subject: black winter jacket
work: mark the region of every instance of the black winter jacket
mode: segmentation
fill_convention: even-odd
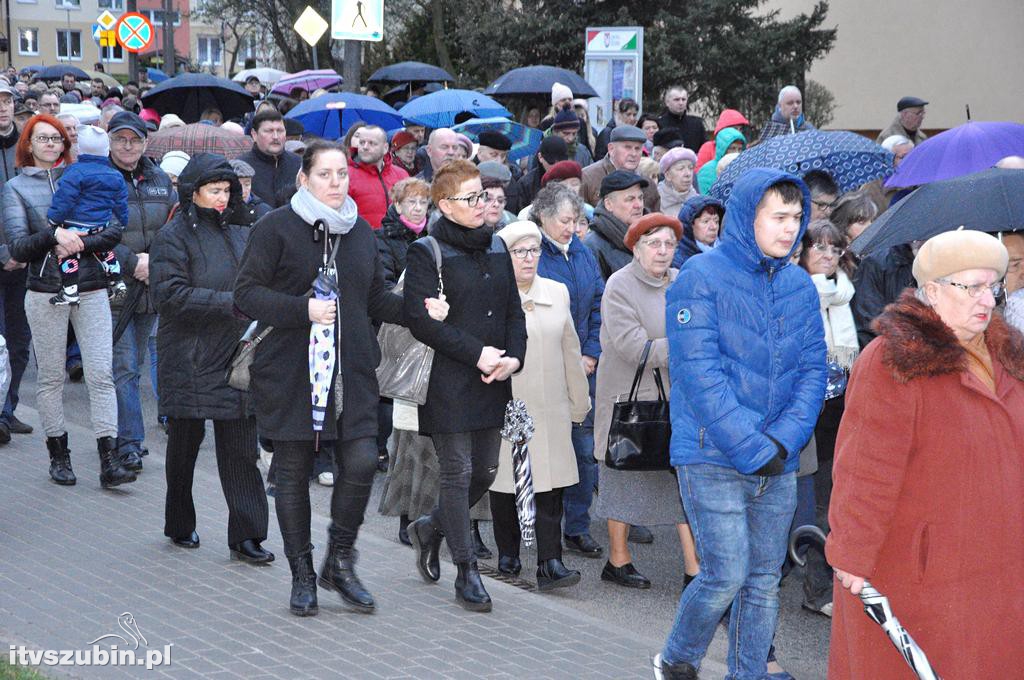
[[[21,174],[6,183],[2,193],[3,223],[11,257],[19,261],[28,263],[27,289],[35,292],[56,293],[61,289],[58,258],[52,249],[58,244],[47,218],[47,213],[63,167],[47,170],[36,167],[21,168]],[[79,292],[107,289],[107,279],[97,258],[89,254],[111,251],[121,238],[121,227],[115,222],[95,235],[79,235],[86,247],[80,260],[79,279]]]
[[[158,377],[160,413],[176,418],[231,420],[246,416],[247,394],[229,387],[224,376],[233,351],[248,322],[234,313],[232,292],[239,264],[250,230],[230,223],[234,211],[241,208],[241,187],[230,165],[223,157],[204,153],[193,156],[179,178],[182,202],[174,217],[157,235],[152,245],[150,268],[150,283],[153,300],[160,315],[157,338],[159,356]],[[206,183],[225,180],[232,182],[233,199],[223,215],[210,208],[197,208],[191,201],[194,190]]]
[[[418,239],[427,235],[426,229],[417,234],[402,223],[393,204],[388,209],[382,220],[381,229],[375,231],[385,282],[389,289],[394,288],[406,266],[406,259],[409,246]]]
[[[871,322],[880,315],[887,305],[894,302],[906,288],[917,287],[912,272],[914,255],[910,245],[905,244],[894,247],[884,254],[872,255],[861,260],[852,280],[856,292],[851,302],[851,307],[861,347],[866,347],[869,342],[877,336],[871,328]]]
[[[594,219],[590,226],[590,231],[585,237],[583,242],[591,251],[596,259],[602,276],[605,281],[613,274],[630,263],[633,258],[632,253],[625,247],[623,239],[629,227],[607,210],[601,202],[594,210]]]
[[[675,128],[681,133],[684,146],[696,152],[707,139],[707,135],[702,118],[684,113],[681,117],[665,110],[658,119],[659,129],[664,130],[670,128]]]
[[[506,209],[513,214],[517,214],[524,208],[532,203],[536,195],[540,191],[542,178],[546,171],[544,167],[538,165],[510,184],[507,191]]]
[[[284,151],[277,157],[261,152],[254,143],[252,150],[239,158],[252,166],[256,172],[252,182],[252,192],[269,205],[271,209],[286,205],[296,190],[296,178],[301,166],[301,160],[295,153]]]

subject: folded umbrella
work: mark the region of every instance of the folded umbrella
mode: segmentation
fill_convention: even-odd
[[[532,545],[535,535],[536,509],[531,467],[527,446],[534,433],[534,424],[523,400],[513,399],[507,404],[504,424],[500,435],[511,443],[512,468],[514,483],[516,507],[522,541],[528,546]]]
[[[209,108],[217,108],[222,113],[224,120],[240,117],[254,110],[254,99],[243,87],[232,81],[208,74],[187,73],[169,79],[157,85],[142,95],[143,106],[153,108],[162,116],[168,113],[175,113],[187,123],[198,122],[203,111]]]
[[[317,89],[334,87],[343,83],[343,78],[336,71],[329,69],[310,70],[301,71],[294,74],[281,77],[271,91],[288,96],[296,87],[311,93]]]
[[[934,235],[962,227],[991,233],[1024,229],[1024,170],[992,168],[981,172],[926,184],[918,188],[885,211],[850,245],[851,250],[860,255],[886,251],[893,246],[927,239]]]
[[[499,77],[484,90],[484,94],[492,96],[535,94],[550,96],[552,85],[557,82],[568,86],[576,98],[595,97],[599,95],[588,82],[575,73],[566,69],[544,65],[536,65],[513,69]]]
[[[432,128],[452,127],[457,115],[464,112],[469,112],[476,118],[511,117],[512,113],[498,102],[487,96],[471,90],[445,89],[414,98],[402,107],[401,115],[407,120]]]
[[[334,324],[311,323],[308,360],[311,389],[312,418],[317,444],[319,444],[319,434],[323,429],[326,416],[327,403],[333,379],[337,355]],[[315,299],[333,301],[338,300],[338,287],[336,277],[332,271],[321,268],[312,286]],[[341,399],[342,395],[336,394],[335,399]]]
[[[1002,158],[1013,155],[1024,155],[1024,125],[1011,122],[996,122],[970,121],[926,140],[912,150],[902,161],[898,170],[885,182],[885,186],[891,188],[916,186],[978,172],[991,167]]]
[[[515,161],[521,158],[531,156],[538,151],[543,140],[543,133],[535,128],[531,128],[503,117],[492,117],[490,118],[475,118],[453,127],[454,131],[467,135],[473,142],[477,142],[480,133],[489,130],[499,132],[508,138],[512,144],[508,157],[508,161]]]
[[[145,154],[158,162],[169,150],[182,150],[191,156],[201,152],[218,154],[230,160],[240,157],[252,149],[252,138],[223,128],[203,123],[194,123],[181,127],[177,127],[152,133],[149,137]]]
[[[823,170],[830,174],[844,193],[876,179],[888,176],[892,171],[893,155],[865,137],[848,131],[809,131],[774,137],[742,152],[721,174],[708,192],[712,197],[725,201],[731,192],[733,183],[748,169],[759,167],[775,168],[799,175],[815,170]]]
[[[285,117],[301,121],[307,133],[315,134],[326,139],[337,139],[342,137],[353,123],[360,121],[379,126],[387,130],[403,126],[403,115],[379,99],[363,95],[344,92],[346,93],[331,93],[304,101],[292,109]]]
[[[440,67],[416,61],[405,61],[380,68],[368,78],[367,82],[373,82],[396,83],[424,81],[451,82],[455,80],[453,76]]]

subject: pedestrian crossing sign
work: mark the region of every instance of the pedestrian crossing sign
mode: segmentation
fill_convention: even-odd
[[[331,38],[339,40],[378,41],[383,40],[383,0],[332,0]]]

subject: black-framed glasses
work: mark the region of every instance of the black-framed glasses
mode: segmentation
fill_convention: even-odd
[[[33,136],[33,140],[40,144],[54,143],[53,144],[63,144],[63,137],[60,135],[37,135]]]
[[[1002,294],[1004,289],[1004,282],[1000,281],[990,284],[976,284],[970,285],[945,279],[938,279],[938,283],[946,284],[960,289],[966,291],[971,298],[977,298],[981,296],[986,289],[991,293],[993,297],[998,299]]]
[[[469,207],[476,207],[479,203],[482,200],[486,201],[488,195],[486,191],[481,191],[468,196],[456,197],[447,197],[447,200],[454,201],[465,201]]]
[[[835,201],[825,201],[817,199],[812,198],[812,204],[824,211],[831,211],[834,207]]]
[[[516,248],[509,251],[513,256],[520,260],[525,260],[531,257],[535,259],[539,257],[541,253],[541,249],[538,247],[533,247],[529,248]]]

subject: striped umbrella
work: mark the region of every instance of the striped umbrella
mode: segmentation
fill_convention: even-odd
[[[334,324],[311,323],[308,358],[311,392],[313,429],[319,445],[319,433],[323,430],[328,400],[337,356],[336,337]],[[338,299],[338,286],[335,274],[322,267],[313,285],[315,299],[331,301]],[[342,399],[341,393],[335,395],[336,400]]]
[[[523,400],[513,399],[507,405],[504,425],[500,435],[512,444],[511,452],[516,505],[522,541],[528,546],[533,544],[536,510],[531,467],[527,446],[534,433],[534,424]]]

